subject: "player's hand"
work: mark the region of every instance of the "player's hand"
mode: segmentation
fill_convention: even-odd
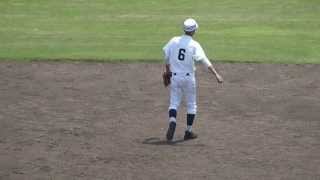
[[[218,74],[216,74],[216,78],[218,83],[223,83],[224,80],[223,80],[222,76],[221,76]]]

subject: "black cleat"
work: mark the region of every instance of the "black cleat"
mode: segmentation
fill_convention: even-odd
[[[166,136],[168,141],[172,141],[173,137],[175,132],[176,124],[175,122],[170,122],[169,127],[167,131],[167,132]]]
[[[198,137],[197,134],[193,133],[194,132],[185,131],[184,140],[188,140],[197,138]]]

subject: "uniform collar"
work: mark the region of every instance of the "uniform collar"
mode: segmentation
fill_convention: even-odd
[[[185,38],[193,39],[192,36],[191,36],[184,34],[181,36]]]

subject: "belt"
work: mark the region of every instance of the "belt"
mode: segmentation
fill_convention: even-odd
[[[182,75],[182,74],[186,76],[190,76],[192,74],[190,73],[171,73],[175,76],[178,75]]]

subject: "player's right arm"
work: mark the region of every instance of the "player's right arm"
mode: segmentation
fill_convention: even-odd
[[[222,77],[216,70],[213,66],[214,65],[209,65],[211,66],[208,66],[209,71],[213,74],[214,74],[218,82],[218,83],[222,83],[224,81]]]
[[[207,57],[202,48],[200,45],[200,44],[197,43],[196,45],[194,58],[195,58],[196,61],[201,61],[208,69],[212,74],[214,74],[218,82],[218,83],[222,83],[223,81],[223,79],[221,75],[219,74],[210,61]]]

